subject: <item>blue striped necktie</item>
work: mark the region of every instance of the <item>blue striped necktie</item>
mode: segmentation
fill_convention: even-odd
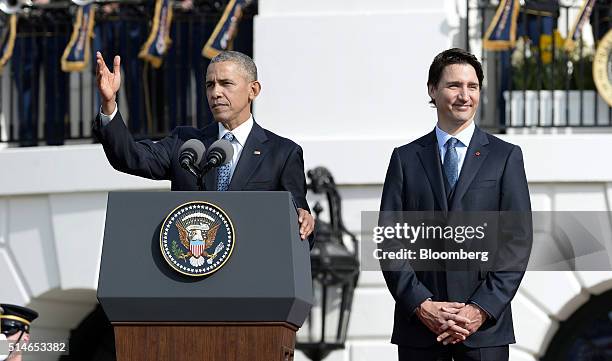
[[[230,178],[232,162],[230,159],[228,162],[220,166],[217,170],[217,191],[227,191],[230,183]],[[227,140],[231,143],[234,139],[234,135],[230,132],[227,132],[222,138]]]
[[[452,190],[455,186],[457,182],[459,174],[458,165],[459,161],[457,152],[456,147],[458,139],[453,137],[446,142],[446,150],[443,164],[444,172],[446,176],[451,189]]]

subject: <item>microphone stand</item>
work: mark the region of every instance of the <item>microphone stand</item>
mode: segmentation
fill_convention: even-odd
[[[198,166],[190,164],[181,164],[182,167],[187,170],[195,177],[196,177],[198,188],[199,191],[205,191],[204,186],[203,177],[206,172],[199,168]]]
[[[201,168],[197,166],[189,164],[190,165],[184,166],[183,164],[183,168],[187,169],[192,175],[196,177],[199,191],[205,191],[205,185],[203,179],[204,175],[209,171],[215,167],[214,163],[208,162]]]
[[[210,161],[209,161],[199,170],[198,183],[202,192],[204,189],[203,176],[207,173],[212,169],[215,168],[215,163]]]
[[[203,177],[205,173],[201,171],[197,177],[197,182],[199,190],[199,191],[203,191],[205,190],[204,185]]]

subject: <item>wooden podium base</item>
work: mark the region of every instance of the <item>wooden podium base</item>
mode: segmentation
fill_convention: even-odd
[[[285,361],[293,361],[296,327],[288,323],[278,322],[245,323],[240,322],[224,323],[219,322],[199,323],[125,323],[113,323],[115,336],[117,361],[152,361],[156,360],[173,361]]]

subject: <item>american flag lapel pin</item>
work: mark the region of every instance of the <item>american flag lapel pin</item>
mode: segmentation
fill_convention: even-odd
[[[479,156],[482,154],[478,151],[476,151],[475,154],[475,156]]]

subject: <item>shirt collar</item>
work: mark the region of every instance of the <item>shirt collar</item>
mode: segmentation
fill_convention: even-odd
[[[253,126],[254,122],[252,114],[246,121],[231,131],[234,136],[235,140],[242,146],[244,146],[247,138]],[[225,128],[222,123],[218,122],[218,139],[222,139],[224,135],[230,131]]]
[[[475,130],[475,125],[473,119],[468,126],[460,132],[454,136],[447,133],[441,129],[436,124],[435,130],[438,143],[439,147],[443,148],[450,137],[456,137],[463,146],[468,147]]]

